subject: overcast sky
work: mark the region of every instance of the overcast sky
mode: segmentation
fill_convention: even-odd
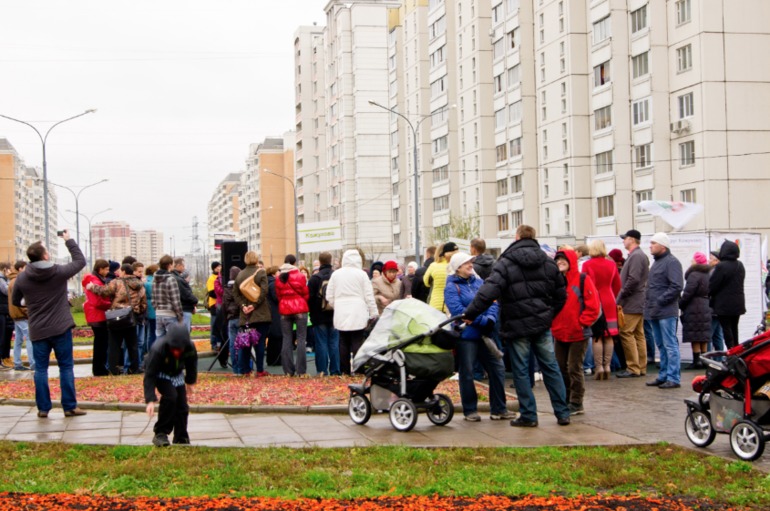
[[[190,249],[192,217],[198,216],[202,241],[206,237],[207,203],[217,185],[228,173],[243,170],[249,144],[294,128],[293,34],[300,25],[325,24],[325,0],[172,0],[91,1],[81,0],[0,0],[0,113],[33,123],[43,132],[53,123],[95,107],[98,111],[54,128],[47,142],[48,181],[77,189],[105,178],[110,181],[82,192],[79,211],[89,216],[108,208],[113,210],[94,217],[94,223],[105,220],[126,221],[135,229],[163,230],[167,251],[170,236],[174,236],[177,254]],[[0,118],[0,136],[8,139],[28,165],[41,166],[41,142],[29,127]],[[58,188],[60,228],[71,226],[74,237],[74,200],[70,192]],[[87,223],[81,218],[81,238],[86,238]]]

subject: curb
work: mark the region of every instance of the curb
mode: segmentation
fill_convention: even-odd
[[[79,365],[92,364],[93,360],[92,358],[74,358],[74,365]],[[214,356],[218,353],[214,351],[204,351],[202,352],[198,352],[199,357],[207,357]],[[58,362],[55,358],[49,361],[49,366],[58,366]]]

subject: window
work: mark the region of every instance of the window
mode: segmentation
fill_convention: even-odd
[[[610,196],[597,197],[598,218],[606,218],[614,216],[614,196]]]
[[[445,59],[444,54],[444,45],[443,47],[438,48],[435,52],[431,53],[429,58],[430,62],[430,67],[432,68],[444,62]]]
[[[545,209],[544,207],[544,226],[545,232],[546,234],[550,234],[550,208],[546,207]]]
[[[677,72],[683,72],[692,69],[692,50],[691,43],[681,48],[677,49]]]
[[[391,147],[396,147],[398,144],[398,133],[396,130],[395,132],[391,132],[390,137],[390,143]]]
[[[508,88],[512,87],[519,84],[520,80],[520,68],[518,64],[508,69],[508,77],[507,75],[508,83]]]
[[[679,117],[681,119],[690,117],[694,115],[694,104],[693,93],[691,92],[678,97]]]
[[[502,73],[494,77],[494,91],[495,93],[504,91],[503,90],[503,75]]]
[[[650,100],[649,98],[645,98],[645,99],[632,103],[632,122],[634,126],[641,124],[646,123],[650,121],[650,110],[649,106]]]
[[[643,145],[634,147],[634,164],[636,169],[640,169],[647,168],[652,166],[652,144],[647,144]]]
[[[398,172],[399,168],[398,159],[398,157],[395,157],[391,158],[391,168],[392,172]]]
[[[631,12],[631,32],[635,33],[647,27],[647,10],[645,5],[635,11]]]
[[[504,52],[504,43],[503,38],[500,38],[493,43],[493,59],[497,59],[503,56]]]
[[[694,141],[690,141],[679,144],[680,162],[680,167],[689,166],[695,164],[695,158]]]
[[[594,67],[594,88],[597,88],[607,84],[611,81],[610,72],[610,62],[608,61]]]
[[[509,218],[507,213],[505,213],[497,216],[498,226],[498,231],[507,231],[510,229],[509,222]]]
[[[492,9],[492,23],[496,23],[500,22],[503,18],[503,4],[501,3],[497,5],[495,5]]]
[[[547,100],[546,91],[542,91],[541,94],[541,108],[542,120],[545,121],[547,117]]]
[[[512,14],[519,10],[520,4],[520,0],[506,0],[506,11],[508,14]]]
[[[447,136],[445,135],[433,141],[432,146],[432,154],[436,154],[447,150]]]
[[[512,124],[521,120],[522,112],[522,101],[517,101],[509,106],[509,120]]]
[[[677,0],[676,5],[677,25],[689,22],[691,19],[691,0]]]
[[[523,220],[523,211],[521,210],[518,210],[511,212],[511,225],[513,229],[517,229],[518,227],[524,223]]]
[[[608,152],[599,153],[595,156],[596,168],[596,174],[602,174],[609,173],[613,171],[613,155],[612,151],[606,151]]]
[[[563,184],[564,194],[567,195],[570,193],[570,184],[569,169],[568,164],[564,164],[563,167]]]
[[[520,193],[521,193],[523,189],[522,186],[522,175],[518,175],[516,176],[511,177],[511,193],[515,194]]]
[[[435,124],[439,124],[445,122],[448,118],[449,114],[449,110],[446,106],[442,106],[432,112],[431,117],[431,123],[435,125]]]
[[[632,68],[633,78],[638,78],[648,74],[649,70],[648,60],[649,52],[645,52],[632,58]]]
[[[505,108],[502,108],[502,109],[495,111],[495,129],[499,129],[504,128],[506,123],[505,114]]]
[[[608,16],[598,21],[593,24],[593,43],[596,44],[601,42],[607,39],[611,36],[611,30],[610,17]]]
[[[503,144],[496,146],[496,162],[499,163],[504,161],[507,160],[507,146],[506,144]]]
[[[398,188],[399,184],[398,182],[392,184],[392,192],[393,196],[398,196],[399,194],[399,192]]]
[[[438,183],[436,182],[444,181],[449,179],[448,167],[449,166],[445,165],[440,167],[433,170],[433,183]]]
[[[508,178],[504,179],[497,180],[497,197],[502,197],[508,195],[509,191],[508,186]]]
[[[400,247],[400,233],[394,233],[393,236],[393,243],[394,247]]]
[[[515,30],[511,30],[508,34],[509,44],[510,49],[515,49],[519,44],[519,30],[517,29],[513,29]]]
[[[431,83],[431,96],[434,97],[438,96],[446,90],[445,83],[445,76]]]
[[[392,219],[394,223],[398,223],[400,220],[400,209],[398,208],[393,208],[393,214]]]
[[[595,131],[598,131],[612,127],[611,110],[611,106],[607,106],[594,111],[595,119]]]
[[[548,168],[544,168],[543,171],[543,196],[544,198],[548,198],[550,189],[549,182],[549,175]],[[546,210],[547,212],[547,207]]]
[[[565,204],[564,207],[564,211],[565,233],[569,233],[571,229],[570,218],[570,208],[569,204]]]
[[[652,190],[646,190],[637,192],[636,193],[637,214],[647,214],[647,212],[639,207],[639,203],[644,202],[642,201],[652,200],[653,194]]]
[[[446,18],[447,17],[443,16],[437,20],[432,24],[430,25],[429,30],[430,38],[432,39],[437,37],[445,33],[446,29]]]
[[[680,190],[680,201],[685,202],[696,203],[696,191],[697,190],[693,189]]]
[[[435,197],[433,200],[433,208],[434,212],[437,211],[441,211],[449,209],[449,195],[445,195],[440,197]]]
[[[510,141],[509,145],[510,147],[510,157],[520,156],[521,154],[521,138],[517,138],[515,139]]]

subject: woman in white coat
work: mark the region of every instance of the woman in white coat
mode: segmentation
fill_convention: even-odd
[[[370,319],[378,316],[378,312],[371,282],[362,267],[361,256],[357,250],[347,250],[343,256],[341,268],[333,272],[327,285],[326,298],[334,310],[333,323],[335,328],[339,333],[340,366],[342,374],[351,374],[351,355],[354,357],[364,340],[364,331]]]

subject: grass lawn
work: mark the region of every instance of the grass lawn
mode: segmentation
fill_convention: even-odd
[[[150,447],[73,445],[52,443],[35,444],[0,442],[0,471],[13,476],[0,480],[0,491],[170,497],[193,496],[245,496],[295,498],[334,498],[345,499],[405,495],[476,496],[480,495],[543,496],[557,494],[569,497],[596,494],[690,497],[707,498],[715,502],[761,509],[770,508],[770,480],[767,475],[752,469],[750,464],[706,456],[676,446],[658,445],[624,447],[437,449],[413,448],[395,446],[339,449],[295,449],[287,448],[239,449],[198,447],[158,449]]]
[[[201,314],[194,314],[192,318],[192,325],[210,325],[210,320],[209,316],[205,316]],[[73,312],[72,315],[75,322],[78,327],[87,326],[84,313],[80,312]]]

